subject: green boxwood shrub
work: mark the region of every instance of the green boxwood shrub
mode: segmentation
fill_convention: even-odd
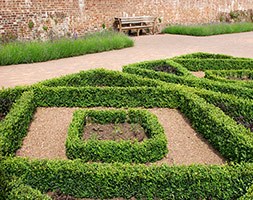
[[[11,191],[8,194],[6,198],[6,200],[42,200],[53,200],[48,196],[46,195],[41,193],[39,190],[35,189],[30,186],[23,184],[21,180],[18,180],[11,182],[9,187],[11,187]]]
[[[73,118],[68,131],[68,136],[66,142],[66,149],[68,158],[73,159],[81,158],[84,161],[120,162],[125,162],[144,163],[151,162],[162,159],[168,152],[167,147],[167,140],[163,128],[158,121],[156,116],[145,110],[128,109],[128,111],[124,110],[79,110],[75,111]],[[131,124],[136,123],[140,124],[144,129],[148,139],[144,139],[142,142],[126,140],[114,141],[91,139],[85,141],[82,139],[84,127],[85,127],[87,118],[88,118],[95,122],[100,124],[115,123],[122,123],[126,122]]]
[[[87,86],[100,87],[131,87],[138,86],[155,87],[160,85],[155,81],[150,79],[148,79],[142,78],[138,76],[130,74],[123,73],[118,71],[114,71],[103,69],[93,69],[95,70],[82,71],[78,73],[74,74],[67,75],[57,78],[55,78],[41,82],[37,85],[41,85],[49,87],[56,87],[60,86],[69,87],[67,86],[74,87],[83,87]]]
[[[27,91],[22,94],[22,95],[16,102],[12,107],[9,113],[6,117],[4,121],[0,124],[0,155],[11,155],[15,154],[15,151],[21,146],[23,137],[26,135],[27,131],[29,125],[36,107],[36,105],[34,101],[34,93],[31,91]]]
[[[117,197],[122,197],[128,199],[135,197],[138,199],[190,199],[222,199],[226,200],[235,199],[245,194],[247,189],[252,183],[253,175],[252,164],[231,165],[217,166],[194,165],[190,166],[170,166],[164,165],[160,166],[154,165],[149,166],[143,165],[124,164],[116,163],[112,164],[100,163],[84,163],[79,160],[69,161],[59,160],[53,161],[41,160],[29,160],[17,158],[7,159],[1,164],[3,171],[14,176],[21,176],[24,184],[28,185],[43,192],[59,190],[64,193],[79,198],[96,198],[107,199]]]
[[[225,83],[217,81],[205,79],[202,79],[191,76],[183,76],[183,77],[170,74],[167,73],[154,71],[155,70],[145,69],[147,68],[145,65],[153,65],[152,61],[145,63],[145,64],[144,67],[141,67],[141,64],[133,64],[126,66],[123,67],[123,72],[125,72],[131,74],[135,74],[140,76],[144,78],[149,78],[158,80],[170,83],[174,83],[184,85],[191,87],[203,88],[204,89],[211,90],[219,92],[231,94],[246,98],[252,99],[253,97],[253,89],[246,88],[239,85],[232,85],[228,83]],[[154,63],[156,62],[155,60]]]
[[[173,58],[173,60],[189,70],[194,71],[213,70],[229,70],[248,69],[252,70],[253,68],[253,59],[239,58],[228,58],[221,56],[221,58],[220,59],[217,55],[213,57],[215,58],[204,58],[202,57],[201,59],[197,57],[182,58],[178,57]]]
[[[249,88],[253,89],[253,71],[251,70],[206,70],[205,73],[205,78],[222,82],[231,83],[235,85],[243,86]],[[240,80],[234,80],[229,78],[231,77],[238,78],[238,79],[242,78],[247,77],[250,79],[246,81]]]
[[[28,87],[17,87],[10,89],[4,89],[0,90],[0,124],[1,122],[1,118],[5,117],[9,112],[13,104],[22,94],[26,89]]]
[[[253,198],[253,184],[247,191],[247,193],[240,198],[238,199],[241,200],[252,200]]]

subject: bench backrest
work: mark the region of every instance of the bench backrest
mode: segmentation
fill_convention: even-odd
[[[132,23],[130,24],[137,23],[154,23],[156,18],[151,16],[140,16],[136,17],[118,17],[114,19],[118,21],[122,24],[127,24]]]

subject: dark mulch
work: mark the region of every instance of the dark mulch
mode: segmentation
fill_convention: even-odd
[[[142,128],[140,124],[131,124],[127,123],[111,124],[113,123],[107,124],[90,123],[86,125],[84,129],[83,139],[86,140],[90,139],[107,140],[112,140],[116,141],[125,140],[132,140],[132,141],[136,140],[140,142],[147,138],[143,128]]]
[[[252,133],[253,131],[253,121],[249,122],[245,120],[244,116],[238,116],[240,117],[235,117],[234,119],[237,123],[242,125],[247,128],[249,128]]]
[[[226,77],[231,80],[235,80],[248,81],[252,81],[252,78],[248,76],[237,77],[229,76],[230,77]]]
[[[61,192],[57,191],[55,192],[48,192],[47,195],[49,196],[54,200],[78,200],[78,199],[69,195],[62,194]],[[80,198],[79,200],[81,200]]]
[[[167,64],[163,64],[165,65],[160,65],[155,67],[154,70],[157,71],[169,73],[176,74],[178,71],[178,69]]]
[[[217,106],[226,114],[232,118],[238,123],[236,124],[240,124],[242,125],[246,128],[249,128],[252,133],[253,131],[253,121],[251,121],[247,120],[244,116],[240,115],[241,116],[233,116],[230,114],[229,113],[230,108],[223,103],[217,103]]]
[[[5,116],[3,113],[0,113],[0,121],[4,120]]]

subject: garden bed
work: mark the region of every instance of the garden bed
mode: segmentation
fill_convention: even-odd
[[[242,116],[249,122],[253,115],[252,90],[229,83],[196,78],[178,62],[196,71],[219,67],[223,69],[242,68],[252,69],[252,60],[221,55],[204,54],[200,53],[184,56],[171,60],[163,60],[139,63],[128,66],[124,71],[131,73],[111,72],[104,70],[93,70],[42,82],[29,88],[5,90],[0,92],[1,97],[13,96],[12,100],[13,104],[5,119],[0,123],[0,180],[0,185],[3,189],[0,193],[6,199],[19,199],[23,197],[31,197],[46,200],[51,199],[43,195],[50,191],[54,192],[61,191],[61,193],[73,198],[104,199],[120,198],[129,199],[226,199],[251,198],[252,194],[253,170],[253,144],[252,133],[232,119],[236,116]],[[103,122],[110,123],[116,112],[120,119],[130,119],[125,117],[125,112],[140,113],[139,108],[145,111],[141,123],[148,138],[141,141],[132,142],[89,139],[88,143],[82,139],[87,114],[96,115],[94,123]],[[43,131],[34,138],[39,149],[49,140],[57,140],[58,138],[52,139],[52,135],[60,134],[62,139],[60,144],[64,149],[66,136],[68,143],[67,147],[90,147],[89,156],[97,158],[102,155],[108,160],[95,159],[99,162],[85,162],[85,158],[70,160],[65,158],[59,159],[28,159],[15,156],[15,152],[22,146],[22,142],[25,137],[29,137],[32,125],[37,120],[39,129],[50,129],[51,133],[45,136],[49,136],[46,140],[42,139]],[[155,66],[167,63],[176,67],[181,74],[172,74],[154,71]],[[207,165],[212,163],[205,160],[212,151],[208,143],[218,151],[213,158],[218,158],[219,163],[215,165]],[[133,146],[142,153],[136,154],[140,159],[133,160],[140,164],[133,163],[129,156],[129,150]],[[170,159],[174,154],[173,150],[180,150],[179,158],[183,160],[187,158],[190,164],[181,164],[178,159]],[[90,112],[93,106],[95,110],[99,107],[107,107],[108,112]],[[147,162],[157,160],[158,156],[165,155],[166,144],[169,152],[163,159],[154,163]],[[220,110],[219,103],[228,108],[227,112]],[[159,122],[169,143],[164,143],[166,138],[162,136]],[[203,158],[202,162],[194,160],[194,155]],[[115,156],[119,152],[124,160],[120,160]],[[119,151],[115,151],[115,147],[124,147]],[[59,113],[47,113],[59,109]],[[35,111],[44,110],[42,115]],[[112,107],[120,109],[117,113]],[[199,138],[194,129],[202,136]],[[104,149],[102,144],[113,144],[107,145]],[[219,154],[223,156],[227,163],[221,158]],[[115,124],[127,122],[123,120]],[[42,121],[39,116],[45,116]],[[196,142],[196,138],[203,143]],[[72,153],[79,155],[78,151]],[[197,165],[191,163],[202,163]]]
[[[133,141],[138,140],[136,141],[140,142],[147,138],[143,128],[140,124],[132,124],[128,123],[124,122],[126,123],[120,123],[112,124],[114,123],[106,124],[90,123],[85,126],[84,130],[83,139],[86,140],[92,139],[103,140],[114,140],[112,141],[129,140]]]

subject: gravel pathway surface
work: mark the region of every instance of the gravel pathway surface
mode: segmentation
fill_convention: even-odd
[[[171,35],[167,34],[163,35],[151,35],[134,37],[135,45],[134,47],[124,49],[81,56],[62,59],[39,63],[4,66],[0,66],[0,87],[11,87],[19,85],[28,85],[43,80],[85,70],[97,68],[103,68],[115,70],[121,70],[123,65],[148,60],[161,59],[168,58],[184,54],[196,52],[204,52],[228,54],[228,55],[253,58],[253,32],[245,32],[247,33],[230,34],[204,37],[198,37],[178,35]]]
[[[188,121],[178,110],[165,108],[154,108],[148,110],[157,116],[162,126],[164,127],[166,135],[168,139],[168,144],[169,154],[163,159],[157,162],[158,164],[165,163],[170,165],[179,164],[189,165],[194,163],[199,164],[222,164],[225,162],[216,150],[215,150],[198,134],[197,134]],[[59,108],[54,107],[50,108],[38,108],[35,114],[27,135],[24,140],[22,148],[17,151],[17,156],[44,159],[67,159],[65,152],[65,143],[68,127],[72,118],[72,115],[76,108]],[[94,108],[98,110],[102,108]]]

